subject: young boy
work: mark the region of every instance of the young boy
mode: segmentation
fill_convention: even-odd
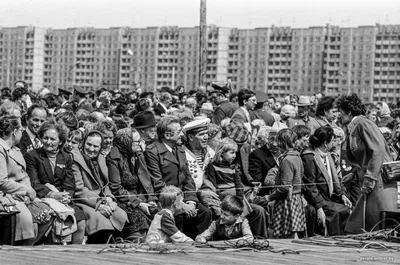
[[[190,242],[194,241],[176,228],[174,217],[174,213],[182,207],[183,199],[182,191],[178,188],[174,186],[167,186],[163,188],[159,197],[159,201],[163,209],[157,213],[154,218],[151,224],[145,241],[149,244],[174,242],[175,243]]]
[[[247,219],[241,216],[244,206],[243,201],[236,196],[228,195],[223,200],[220,205],[221,209],[221,214],[220,218],[215,221],[211,223],[210,227],[201,234],[196,237],[196,241],[203,243],[211,239],[216,241],[217,240],[228,240],[233,239],[237,240],[242,239],[249,240],[253,240],[253,235],[250,229],[249,224]]]

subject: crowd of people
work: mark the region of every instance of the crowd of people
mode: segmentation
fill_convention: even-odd
[[[164,87],[154,92],[136,91],[127,94],[102,88],[95,92],[88,92],[78,86],[72,86],[71,91],[59,89],[57,94],[44,89],[36,93],[29,90],[25,82],[17,81],[12,89],[1,88],[0,124],[0,211],[16,214],[14,241],[16,245],[105,243],[111,235],[124,238],[138,237],[152,244],[168,242],[181,242],[262,238],[285,238],[310,237],[318,234],[328,236],[341,235],[377,229],[381,211],[395,211],[398,207],[398,188],[396,180],[385,178],[382,173],[382,163],[398,160],[400,148],[400,110],[383,102],[364,104],[357,95],[324,96],[320,93],[313,96],[289,95],[281,102],[263,92],[243,89],[234,94],[229,87],[213,84],[209,89],[186,90],[181,85],[175,89]]]

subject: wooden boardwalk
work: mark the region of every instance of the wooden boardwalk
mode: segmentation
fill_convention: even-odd
[[[305,241],[294,241],[286,239],[276,240],[268,240],[276,253],[269,251],[237,250],[233,249],[225,250],[219,250],[215,248],[201,248],[189,245],[176,245],[170,244],[166,246],[172,253],[163,254],[155,253],[148,253],[148,246],[136,250],[128,245],[123,254],[118,248],[113,248],[109,245],[88,245],[78,246],[74,245],[64,246],[46,245],[30,247],[0,246],[0,265],[12,264],[25,265],[33,265],[54,264],[58,265],[69,264],[99,265],[108,264],[147,264],[164,265],[175,264],[184,265],[207,264],[222,264],[226,265],[245,264],[338,264],[400,264],[400,252],[367,249],[360,252],[361,248],[353,247],[340,247],[330,245],[329,238],[324,246],[309,244]],[[400,250],[400,244],[383,242],[387,246],[393,246]],[[358,241],[345,241],[351,244],[358,244]],[[217,242],[221,247],[226,245],[222,242]],[[292,251],[299,252],[299,254],[293,254]]]

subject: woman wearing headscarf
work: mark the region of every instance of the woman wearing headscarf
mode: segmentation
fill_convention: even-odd
[[[0,192],[5,194],[1,201],[17,206],[15,210],[20,212],[16,215],[15,238],[16,244],[21,245],[32,245],[38,241],[48,231],[52,224],[53,218],[53,212],[49,207],[36,198],[36,192],[32,187],[26,169],[26,164],[20,149],[16,147],[20,140],[22,135],[23,128],[19,117],[5,115],[0,117]]]
[[[351,95],[343,95],[337,101],[337,106],[340,113],[340,118],[342,125],[347,126],[346,130],[348,134],[346,138],[346,157],[349,163],[356,167],[363,196],[359,198],[348,220],[345,230],[350,233],[361,233],[363,226],[366,231],[379,227],[376,226],[380,219],[380,211],[393,211],[397,209],[397,181],[383,181],[381,170],[383,163],[391,161],[388,145],[385,141],[384,137],[375,123],[365,117],[362,102],[356,94]]]
[[[377,123],[378,127],[386,127],[393,128],[394,124],[394,119],[391,115],[391,112],[389,107],[387,103],[383,102],[378,102],[380,103],[377,103],[378,114]]]
[[[111,191],[116,198],[118,206],[122,208],[127,213],[129,222],[125,227],[124,231],[128,236],[133,235],[144,235],[147,231],[152,218],[158,210],[155,202],[156,199],[150,177],[140,143],[141,142],[140,135],[135,129],[125,128],[118,131],[114,140],[113,145],[106,160],[109,172],[110,186]]]
[[[109,187],[108,173],[108,169],[106,165],[105,157],[100,152],[104,143],[102,133],[98,131],[92,130],[85,135],[80,148],[74,148],[71,153],[73,157],[72,169],[75,177],[75,193],[74,197],[77,204],[84,212],[87,218],[86,233],[89,237],[89,243],[103,243],[108,235],[116,230],[121,231],[127,220],[127,215],[122,209],[118,207],[112,194]],[[97,232],[106,230],[103,234]]]
[[[27,172],[31,180],[33,186],[39,198],[52,198],[63,204],[68,205],[73,209],[77,225],[77,230],[72,235],[70,242],[73,244],[82,244],[84,238],[85,228],[85,221],[86,217],[81,209],[71,202],[71,198],[75,195],[75,180],[72,169],[72,158],[63,148],[67,138],[68,129],[60,123],[55,122],[55,120],[47,120],[40,128],[38,134],[43,144],[43,147],[31,151],[25,154],[25,159],[27,166]]]

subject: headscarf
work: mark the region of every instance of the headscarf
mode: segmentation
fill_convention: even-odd
[[[89,132],[85,134],[82,140],[81,145],[81,152],[86,161],[87,157],[88,158],[86,154],[84,152],[84,147],[88,137],[94,134],[96,134],[100,136],[101,138],[101,148],[102,148],[104,143],[104,139],[102,133],[100,131],[94,130],[90,130]],[[93,160],[97,160],[98,155],[100,154],[100,151],[96,157],[96,158],[90,158]]]
[[[132,136],[132,132],[131,128],[125,128],[117,131],[116,135],[114,139],[113,145],[118,148],[120,152],[124,157],[129,159],[129,158],[133,157],[134,153],[132,150],[132,144],[133,140]]]
[[[380,117],[390,117],[391,112],[389,106],[388,107],[387,103],[383,102],[380,103],[382,106],[379,112],[380,113]]]

